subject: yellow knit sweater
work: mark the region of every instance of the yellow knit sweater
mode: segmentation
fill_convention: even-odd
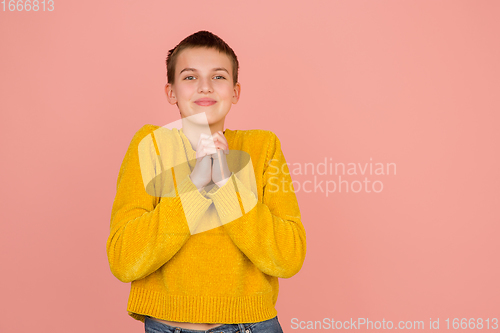
[[[188,177],[196,164],[196,153],[182,130],[161,128],[153,125],[144,125],[134,136],[126,153],[118,175],[116,196],[112,206],[110,232],[106,247],[111,272],[122,282],[132,282],[127,309],[130,316],[144,322],[146,315],[170,321],[201,323],[243,323],[264,321],[278,315],[275,308],[279,287],[278,278],[290,278],[301,269],[306,253],[306,236],[288,168],[278,138],[273,132],[264,130],[224,130],[230,152],[241,152],[237,160],[227,160],[232,173],[230,179],[220,188],[216,185],[199,191]],[[254,170],[250,178],[243,170]],[[147,164],[147,156],[156,161]]]

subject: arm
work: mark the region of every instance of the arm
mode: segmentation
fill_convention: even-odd
[[[306,254],[306,233],[301,221],[300,212],[284,156],[282,152],[279,139],[273,134],[267,156],[272,156],[262,178],[264,185],[262,202],[258,200],[253,192],[233,174],[228,182],[214,193],[208,196],[212,199],[225,229],[233,241],[244,254],[263,272],[269,275],[284,278],[291,277],[300,271]]]
[[[117,183],[117,193],[112,207],[110,233],[106,247],[108,259],[111,271],[120,281],[129,282],[141,279],[155,271],[171,259],[190,237],[190,225],[198,221],[212,203],[210,199],[203,197],[193,184],[188,176],[176,178],[175,195],[158,197],[147,193],[145,187],[141,173],[141,166],[138,147],[142,139],[152,131],[145,126],[135,134],[123,160],[120,170]],[[154,174],[157,170],[150,168],[143,173]],[[150,147],[150,151],[145,154],[155,154],[154,147]]]

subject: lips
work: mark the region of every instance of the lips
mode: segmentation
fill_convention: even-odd
[[[201,98],[197,100],[194,102],[198,105],[203,106],[209,106],[214,104],[217,102],[213,99],[209,98]]]

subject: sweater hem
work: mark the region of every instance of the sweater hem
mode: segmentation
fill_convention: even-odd
[[[230,324],[259,322],[274,318],[277,314],[273,301],[273,292],[255,294],[255,295],[235,297],[231,296],[184,295],[171,295],[151,290],[136,287],[131,289],[127,309],[129,315],[135,319],[144,322],[146,316],[157,318],[170,321],[197,323],[219,323]]]

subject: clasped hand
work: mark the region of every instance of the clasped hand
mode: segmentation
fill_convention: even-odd
[[[190,176],[191,180],[196,187],[200,190],[210,183],[211,181],[221,187],[228,181],[231,174],[227,164],[226,156],[229,152],[228,143],[221,130],[210,136],[203,133],[200,136],[196,149],[196,156],[197,162]]]

